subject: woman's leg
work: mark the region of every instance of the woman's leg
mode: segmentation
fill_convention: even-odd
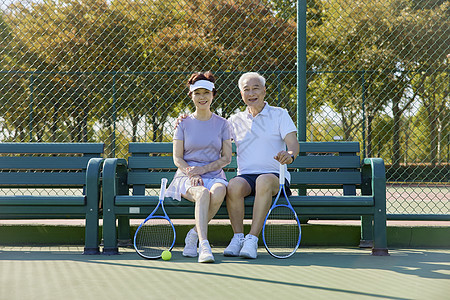
[[[226,187],[224,184],[220,183],[214,183],[210,190],[210,201],[208,215],[208,223],[216,215],[224,200],[226,193]]]
[[[195,218],[196,230],[198,234],[200,242],[207,239],[207,226],[209,219],[210,197],[210,193],[208,189],[202,186],[196,186],[188,189],[185,195],[181,195],[185,198],[195,203]]]

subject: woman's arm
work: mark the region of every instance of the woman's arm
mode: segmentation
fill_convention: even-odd
[[[190,167],[186,162],[184,159],[184,144],[183,140],[178,140],[174,139],[173,142],[173,159],[175,166],[179,168],[184,174],[188,175],[188,171]]]
[[[218,170],[226,166],[231,162],[232,150],[232,146],[231,139],[229,139],[222,142],[221,157],[217,160],[210,163],[204,166],[200,166],[192,167],[189,168],[187,174],[188,176],[192,176],[204,174],[213,171]]]

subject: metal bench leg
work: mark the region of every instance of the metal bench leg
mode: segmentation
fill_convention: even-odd
[[[120,216],[122,217],[118,217],[118,243],[119,247],[129,247],[133,245],[132,242],[130,235],[130,218],[125,216]]]
[[[117,242],[116,223],[115,215],[111,208],[106,208],[105,206],[103,214],[103,239],[104,241],[103,254],[108,255],[114,255],[119,254]]]
[[[387,245],[386,214],[382,212],[378,212],[375,216],[374,221],[374,246],[372,250],[372,255],[379,256],[385,256],[389,255]]]
[[[98,217],[98,210],[92,209],[92,210],[88,208],[88,211],[86,215],[85,232],[85,246],[83,254],[86,255],[95,255],[100,254],[99,245],[99,237],[98,230],[99,232]]]
[[[361,219],[361,238],[359,246],[361,248],[373,248],[373,217],[371,216],[362,216]]]

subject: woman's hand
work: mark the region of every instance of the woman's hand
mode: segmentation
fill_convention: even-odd
[[[204,184],[202,179],[201,176],[198,175],[190,177],[191,185],[194,186],[203,186]]]
[[[184,173],[190,177],[201,175],[205,173],[206,173],[205,168],[201,166],[192,166],[185,169],[187,171]]]

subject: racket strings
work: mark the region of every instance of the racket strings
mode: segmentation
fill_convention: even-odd
[[[144,223],[139,229],[136,234],[135,241],[135,247],[143,256],[148,257],[154,258],[159,257],[164,250],[169,250],[172,246],[174,238],[174,234],[172,225],[167,219],[161,218],[151,218]]]
[[[265,225],[264,236],[267,247],[270,253],[275,256],[284,257],[290,256],[295,251],[297,247],[300,234],[300,230],[295,213],[289,208],[285,206],[277,206],[270,212]]]

